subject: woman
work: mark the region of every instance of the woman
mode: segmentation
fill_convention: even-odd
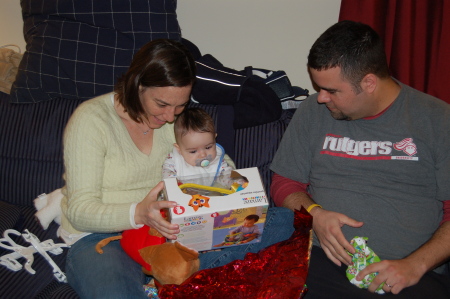
[[[154,40],[143,46],[135,55],[128,70],[118,81],[113,92],[85,102],[77,108],[67,125],[64,136],[65,186],[63,190],[64,198],[62,202],[63,217],[61,235],[67,243],[73,244],[68,253],[66,267],[68,282],[82,298],[146,298],[143,286],[147,280],[140,267],[121,249],[119,241],[109,244],[102,255],[97,254],[94,249],[99,240],[145,224],[156,229],[167,238],[174,239],[180,228],[163,219],[159,210],[177,205],[169,201],[156,201],[156,195],[162,189],[161,168],[165,157],[175,142],[172,123],[177,115],[181,113],[188,102],[195,76],[195,62],[187,49],[181,43],[170,40]]]

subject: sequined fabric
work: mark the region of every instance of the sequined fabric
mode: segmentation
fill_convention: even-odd
[[[308,272],[309,259],[311,246],[311,239],[312,217],[303,207],[301,211],[295,211],[294,223],[295,231],[289,239],[270,246],[257,253],[248,253],[243,260],[237,260],[223,266],[199,271],[194,274],[181,285],[165,285],[159,287],[159,299],[174,298],[244,298],[249,299],[302,298],[307,291],[305,283]]]

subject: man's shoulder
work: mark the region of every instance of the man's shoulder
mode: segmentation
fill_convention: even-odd
[[[434,110],[440,111],[442,113],[450,113],[450,105],[444,101],[436,97],[418,90],[408,85],[402,84],[402,91],[406,100],[412,104],[411,108],[416,108],[421,110],[426,109],[425,111],[429,109]]]
[[[307,108],[319,107],[320,105],[317,101],[318,93],[316,93],[309,96],[300,104],[298,108],[304,108],[309,107]]]
[[[318,93],[317,93],[310,96],[304,100],[303,101],[298,107],[295,113],[295,117],[293,118],[300,118],[304,119],[305,117],[309,119],[309,118],[313,118],[319,116],[321,116],[325,111],[325,115],[329,115],[328,110],[326,107],[326,105],[318,103],[317,99],[318,95]]]

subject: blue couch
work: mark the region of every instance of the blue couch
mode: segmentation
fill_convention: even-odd
[[[24,31],[27,48],[20,64],[18,73],[10,94],[0,93],[0,235],[7,229],[14,229],[22,233],[26,228],[41,240],[53,239],[55,243],[62,243],[56,236],[57,224],[53,222],[45,231],[36,220],[33,200],[42,193],[48,193],[63,186],[62,134],[69,117],[79,104],[92,97],[111,91],[116,78],[125,71],[135,51],[148,41],[157,38],[169,38],[181,40],[181,33],[176,16],[176,1],[151,1],[151,12],[147,1],[90,1],[74,2],[62,1],[35,0],[21,2],[24,21]],[[269,166],[284,131],[294,111],[281,109],[274,119],[248,127],[234,128],[234,99],[230,99],[230,104],[190,104],[202,107],[212,115],[219,131],[218,141],[234,160],[238,168],[258,166],[267,192],[269,193],[271,174]],[[39,254],[35,254],[32,267],[37,273],[32,275],[23,269],[15,273],[0,264],[0,298],[79,298],[69,285],[56,280],[49,265]],[[49,255],[64,272],[67,249],[60,255]],[[200,51],[192,44],[187,42],[196,57],[200,58]],[[14,241],[24,246],[30,245],[18,236]],[[0,247],[0,257],[11,252]]]
[[[34,215],[36,211],[32,202],[40,193],[48,193],[63,185],[62,135],[65,124],[73,111],[81,101],[62,101],[56,100],[32,104],[11,104],[9,95],[0,92],[0,235],[7,229],[14,229],[22,233],[26,228],[38,237],[41,241],[51,239],[56,243],[63,242],[56,237],[57,224],[53,222],[45,231],[36,220]],[[259,168],[267,192],[269,193],[271,173],[269,169],[270,162],[283,133],[289,122],[293,112],[285,109],[278,120],[265,124],[248,128],[233,130],[231,135],[223,136],[222,143],[234,146],[228,151],[233,153],[237,168],[255,167]],[[35,259],[32,266],[37,273],[33,276],[23,269],[16,272],[0,265],[0,298],[79,298],[68,284],[59,282],[54,278],[51,266],[38,254],[34,254]],[[212,115],[216,122],[220,121],[218,111],[228,108],[216,105],[205,105],[191,104],[203,107]],[[49,255],[64,272],[67,249],[60,255]],[[24,246],[30,246],[23,239],[18,237],[15,242]],[[0,247],[0,256],[12,252]],[[19,260],[23,264],[25,260]]]

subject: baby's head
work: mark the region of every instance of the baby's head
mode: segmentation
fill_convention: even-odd
[[[251,214],[251,215],[246,216],[244,220],[243,226],[246,227],[250,227],[254,226],[257,221],[259,220],[259,216],[255,214]]]
[[[174,124],[175,137],[176,141],[175,146],[180,154],[189,165],[196,166],[206,166],[215,159],[216,155],[217,155],[215,138],[217,134],[216,134],[213,120],[207,112],[199,108],[186,108],[177,118]]]

